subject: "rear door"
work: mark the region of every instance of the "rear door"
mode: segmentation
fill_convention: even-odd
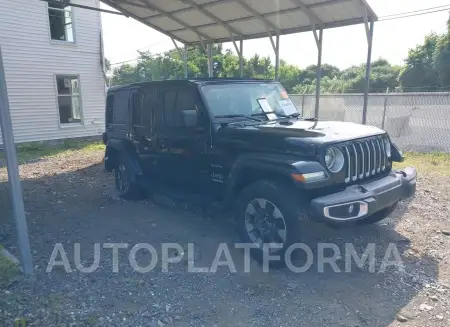
[[[131,139],[140,158],[140,161],[145,174],[150,177],[157,175],[158,167],[158,149],[156,143],[156,133],[154,125],[153,113],[158,102],[158,91],[157,87],[146,87],[132,90],[130,101],[131,115],[132,119],[130,128],[132,132],[131,135]]]

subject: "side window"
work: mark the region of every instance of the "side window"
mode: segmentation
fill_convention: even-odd
[[[125,124],[127,120],[128,110],[129,92],[131,91],[127,90],[122,90],[124,91],[120,91],[116,92],[114,99],[113,108],[113,120],[114,124]]]
[[[175,90],[170,90],[165,92],[164,93],[164,117],[165,125],[169,127],[181,127],[180,122],[178,116],[177,118],[176,105],[176,97],[177,95]]]
[[[158,94],[157,89],[153,87],[153,88],[142,89],[142,120],[144,126],[151,126],[158,122],[157,112],[158,112],[157,108],[158,108],[160,102],[158,98]]]
[[[132,92],[132,124],[135,125],[140,126],[144,126],[144,119],[142,102],[142,98],[141,94],[139,90],[137,90]]]
[[[74,36],[73,19],[72,8],[70,5],[70,1],[54,1],[48,3],[48,10],[50,33],[51,39],[54,40],[73,43],[74,41]]]
[[[204,116],[200,106],[199,99],[195,88],[186,88],[184,89],[179,89],[177,94],[175,106],[175,111],[180,120],[180,126],[185,127],[184,123],[183,110],[195,110],[197,113],[197,125],[201,125],[204,121]]]
[[[57,97],[59,110],[60,124],[81,123],[82,121],[82,111],[80,97],[80,89],[79,80],[78,76],[64,75],[56,75],[57,91],[58,93]]]
[[[197,110],[196,103],[196,94],[194,89],[190,88],[186,88],[182,89],[165,91],[164,96],[164,118],[166,126],[170,127],[181,128],[185,128],[183,114],[183,110]]]
[[[182,118],[182,111],[185,110],[195,110],[196,99],[195,95],[196,95],[195,91],[192,89],[185,89],[183,90],[179,90],[177,94],[176,103],[176,110],[180,115]]]

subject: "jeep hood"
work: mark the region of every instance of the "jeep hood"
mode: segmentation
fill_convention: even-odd
[[[300,146],[330,144],[384,134],[384,131],[376,127],[347,122],[327,121],[317,121],[293,120],[288,123],[281,121],[262,124],[240,125],[237,124],[219,128],[218,133],[218,139],[224,141],[229,141],[233,140],[249,147],[270,148],[276,147],[278,150]]]

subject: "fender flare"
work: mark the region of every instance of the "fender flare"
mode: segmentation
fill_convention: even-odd
[[[224,204],[228,205],[236,195],[236,187],[242,179],[245,170],[260,171],[267,175],[267,180],[274,177],[279,178],[284,178],[291,181],[293,185],[297,185],[291,177],[291,173],[305,173],[316,172],[323,169],[321,164],[313,159],[300,158],[287,154],[245,154],[236,159],[230,171],[226,185],[224,200]]]
[[[115,139],[109,139],[106,144],[105,157],[105,169],[111,172],[117,163],[118,157],[115,157],[116,155],[121,156],[132,170],[134,174],[130,177],[134,179],[138,176],[143,175],[143,171],[140,162],[139,157],[135,149],[131,143],[127,140]],[[113,153],[117,153],[114,156]]]

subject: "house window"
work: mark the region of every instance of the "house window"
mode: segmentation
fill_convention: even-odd
[[[81,123],[81,108],[80,93],[79,80],[77,76],[63,75],[57,75],[56,78],[57,83],[58,99],[59,115],[61,124]]]
[[[48,2],[48,10],[50,30],[51,39],[54,40],[69,42],[74,42],[73,18],[72,9],[69,4],[69,1],[59,1],[62,3],[57,3],[58,1],[53,2]]]

